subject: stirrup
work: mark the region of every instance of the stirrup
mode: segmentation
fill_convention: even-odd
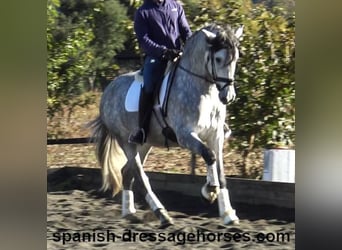
[[[133,134],[132,134],[129,136],[128,141],[130,143],[143,145],[146,140],[145,132],[143,128],[140,129]]]

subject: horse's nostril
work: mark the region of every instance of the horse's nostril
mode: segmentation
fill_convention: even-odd
[[[227,104],[228,102],[227,98],[220,98],[220,100],[223,104]]]

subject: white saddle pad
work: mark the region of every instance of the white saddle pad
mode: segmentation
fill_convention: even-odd
[[[138,112],[139,108],[139,100],[141,88],[143,85],[143,81],[140,79],[135,79],[128,90],[125,100],[125,108],[127,112]],[[161,106],[165,100],[166,91],[168,82],[169,74],[169,72],[164,78],[164,79],[161,86],[159,94],[159,102]],[[155,105],[159,105],[157,100],[155,104]]]

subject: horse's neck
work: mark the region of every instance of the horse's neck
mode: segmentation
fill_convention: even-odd
[[[201,93],[203,95],[210,95],[214,93],[215,91],[210,83],[205,80],[205,75],[206,69],[205,71],[204,67],[200,68],[198,66],[198,62],[197,64],[192,62],[188,59],[182,57],[178,65],[179,66],[180,65],[188,71],[190,71],[188,72],[184,71],[183,69],[177,68],[176,71],[175,75],[174,84],[178,86],[179,89],[183,89],[183,91],[188,92],[189,92],[189,94],[193,95],[194,91]],[[200,77],[193,75],[194,74],[195,74],[203,77]],[[192,72],[192,74],[190,73],[189,72]]]

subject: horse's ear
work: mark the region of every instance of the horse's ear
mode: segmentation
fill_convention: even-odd
[[[207,39],[209,42],[214,41],[212,40],[216,38],[216,34],[212,32],[205,29],[202,29],[202,32],[206,35]]]
[[[244,27],[244,25],[242,25],[238,28],[237,29],[235,32],[235,35],[238,40],[241,36],[242,36]]]

